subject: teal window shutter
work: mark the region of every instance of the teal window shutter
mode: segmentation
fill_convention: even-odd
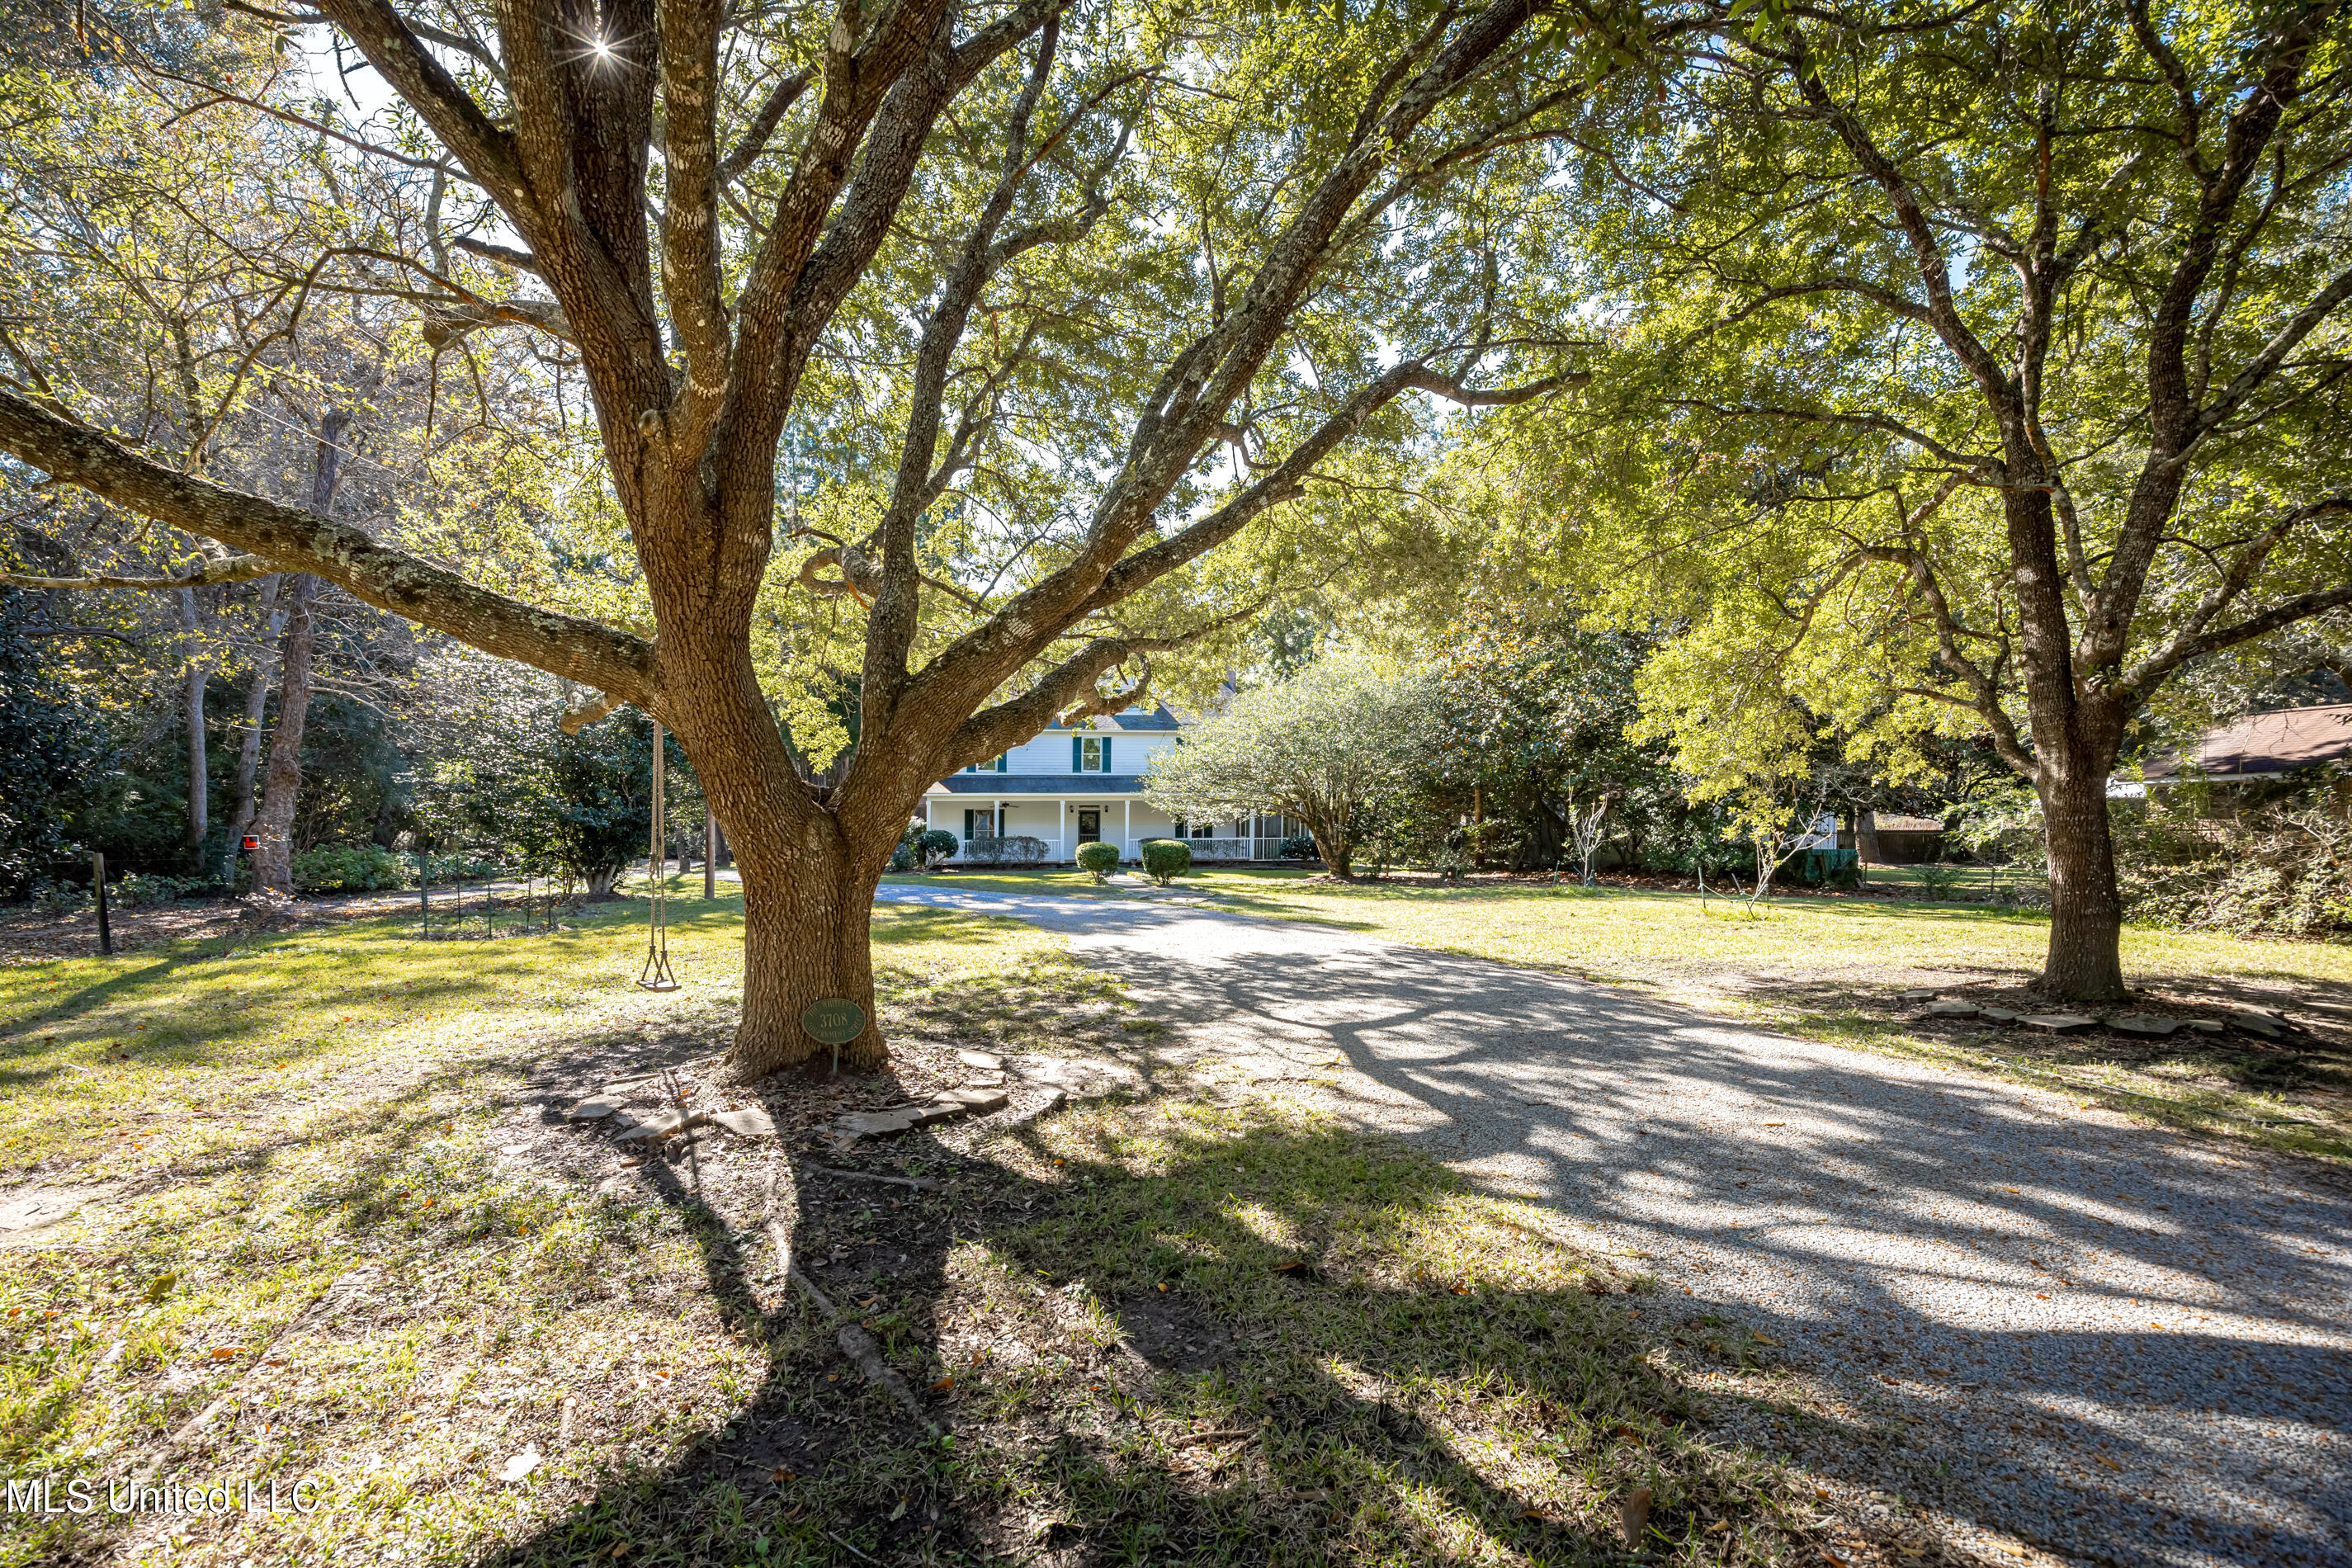
[[[1112,762],[1112,740],[1107,736],[1102,742],[1101,753],[1101,770],[1106,775],[1113,772]]]
[[[1073,735],[1072,770],[1074,773],[1083,772],[1083,738]]]
[[[1009,752],[998,754],[995,763],[995,770],[1001,773],[1009,772]]]

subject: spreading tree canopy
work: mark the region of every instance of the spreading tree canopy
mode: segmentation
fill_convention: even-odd
[[[1508,237],[1541,184],[1545,141],[1657,41],[1638,13],[1550,0],[1415,1],[1343,11],[1107,0],[837,0],[732,10],[710,0],[321,0],[317,12],[400,101],[380,127],[331,121],[268,80],[215,80],[91,6],[111,90],[164,96],[193,114],[240,104],[300,125],[394,195],[352,231],[250,258],[268,288],[404,300],[437,347],[528,332],[586,395],[604,468],[651,611],[635,626],[530,601],[362,526],[202,478],[45,386],[34,349],[0,393],[0,447],[24,464],[244,555],[206,570],[306,570],[371,603],[603,694],[580,717],[633,702],[677,733],[737,853],[746,889],[746,999],[733,1064],[753,1076],[809,1058],[802,1011],[827,996],[871,1003],[866,924],[875,881],[928,783],[1063,720],[1135,701],[1162,658],[1279,589],[1324,468],[1350,442],[1401,438],[1422,393],[1472,405],[1522,403],[1577,379],[1568,329],[1519,287],[1526,261]],[[816,757],[777,724],[752,636],[780,563],[804,593],[835,600],[856,649],[853,749]],[[295,37],[300,19],[253,5],[226,23]],[[872,1028],[841,1059],[871,1065],[885,1054]]]
[[[1505,419],[1470,466],[1509,475],[1549,535],[1535,540],[1628,621],[1679,634],[1643,683],[1693,773],[1805,767],[1824,724],[1898,763],[1909,736],[1979,734],[2041,797],[2053,902],[2046,980],[2066,995],[2105,998],[2123,989],[2105,788],[2134,716],[2182,673],[2352,604],[2352,36],[2335,0],[2236,9],[2116,1],[2069,7],[1706,6],[1708,43],[1675,57],[1643,113],[1592,131],[1594,156],[1571,164],[1580,262],[1559,287],[1594,301],[1612,337],[1574,418]]]

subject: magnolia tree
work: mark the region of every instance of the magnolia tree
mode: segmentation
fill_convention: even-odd
[[[1146,799],[1172,816],[1209,820],[1267,810],[1296,817],[1307,825],[1323,861],[1334,877],[1349,879],[1362,823],[1376,805],[1412,789],[1423,755],[1428,691],[1423,684],[1385,674],[1368,663],[1340,657],[1318,662],[1286,681],[1241,693],[1178,746],[1155,754],[1142,780]]]
[[[745,994],[731,1068],[752,1078],[810,1058],[803,1011],[826,997],[873,1006],[867,928],[876,880],[929,783],[1062,721],[1137,701],[1159,658],[1260,602],[1302,548],[1213,553],[1265,534],[1349,441],[1402,436],[1416,391],[1469,405],[1520,403],[1578,379],[1510,233],[1546,166],[1538,148],[1650,44],[1642,26],[1588,5],[1408,3],[1346,13],[1024,0],[838,0],[751,8],[646,0],[320,0],[316,12],[400,101],[381,136],[320,121],[320,153],[404,177],[415,199],[398,217],[278,266],[289,289],[395,291],[422,310],[430,342],[460,346],[483,333],[534,333],[585,399],[651,615],[635,626],[533,603],[362,528],[188,472],[45,394],[35,364],[0,389],[0,450],[57,479],[242,553],[208,571],[292,570],[599,693],[579,719],[634,703],[678,736],[735,850],[745,889]],[[779,725],[752,645],[776,566],[835,604],[858,647],[843,755],[813,755]],[[310,121],[310,105],[190,79],[190,110],[234,100]],[[150,68],[123,42],[120,74],[158,93],[189,76]],[[887,1055],[872,1023],[839,1059],[870,1067]],[[302,19],[252,5],[230,25],[293,29]],[[798,508],[813,476],[829,498],[814,523]]]

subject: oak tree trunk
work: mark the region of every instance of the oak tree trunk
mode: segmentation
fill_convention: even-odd
[[[766,853],[767,846],[739,840],[737,863],[745,894],[743,1011],[729,1064],[732,1074],[746,1082],[796,1067],[835,1064],[834,1048],[809,1037],[801,1021],[805,1011],[820,1001],[847,1000],[861,1009],[866,1026],[858,1037],[839,1047],[838,1064],[843,1069],[867,1070],[886,1066],[888,1053],[877,1020],[868,931],[879,869],[868,857],[853,857],[837,841],[816,855],[803,851],[784,863]]]
[[[2051,769],[2040,789],[2044,816],[2051,900],[2051,923],[2043,984],[2068,1000],[2111,1001],[2127,994],[2120,965],[2121,901],[2116,883],[2105,782],[2108,765],[2080,765],[2091,760],[2069,758],[2077,766]]]
[[[2053,493],[2056,481],[2028,442],[2011,441],[2003,510],[2011,553],[2011,580],[2018,598],[2021,659],[2034,753],[2032,775],[2042,806],[2052,900],[2051,929],[2042,986],[2064,998],[2089,1003],[2126,995],[2120,967],[2120,900],[2116,880],[2105,784],[2119,750],[2125,715],[2112,696],[2092,695],[2078,682],[2073,638],[2058,559]]]
[[[1343,827],[1310,820],[1307,824],[1318,854],[1330,876],[1339,880],[1351,880],[1352,847]]]
[[[867,1070],[886,1066],[889,1057],[876,1015],[868,931],[876,890],[890,852],[929,778],[910,773],[861,795],[857,815],[842,810],[845,788],[805,782],[760,688],[747,644],[682,612],[664,621],[681,629],[659,649],[665,698],[661,717],[685,750],[734,858],[744,896],[744,971],[741,1019],[728,1061],[729,1075],[746,1083],[800,1066],[833,1068],[835,1049],[807,1034],[802,1017],[814,1002],[845,999],[862,1011],[865,1029],[837,1050],[840,1068]],[[816,811],[792,809],[815,796]]]

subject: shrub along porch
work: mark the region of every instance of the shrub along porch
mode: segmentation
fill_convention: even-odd
[[[1053,726],[992,759],[941,780],[925,793],[922,819],[928,827],[954,834],[963,847],[956,858],[962,863],[1075,863],[1080,845],[1099,842],[1118,847],[1122,862],[1139,862],[1144,842],[1162,838],[1182,838],[1198,862],[1276,861],[1284,839],[1302,831],[1295,821],[1272,814],[1255,814],[1231,820],[1191,822],[1172,817],[1144,801],[1141,777],[1152,756],[1182,743],[1184,725],[1165,708],[1131,709],[1071,728]],[[1018,839],[1035,839],[1045,848],[1023,855]]]

